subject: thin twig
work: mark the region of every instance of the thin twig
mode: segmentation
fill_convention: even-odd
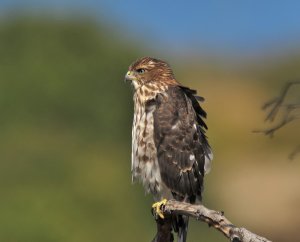
[[[289,104],[284,103],[290,89],[293,85],[295,85],[300,84],[300,80],[295,80],[297,81],[293,81],[287,82],[280,92],[280,95],[270,100],[263,105],[262,108],[264,110],[270,109],[266,116],[265,121],[274,122],[275,119],[278,115],[279,110],[282,110],[283,114],[281,119],[277,124],[272,127],[266,129],[256,130],[252,131],[255,133],[262,133],[272,138],[273,137],[275,132],[285,126],[289,123],[295,120],[300,118],[299,112],[300,110],[300,104],[299,102],[293,103],[287,103]],[[298,147],[289,155],[289,159],[294,159],[295,156],[300,152]]]
[[[291,111],[292,110],[288,109],[285,111],[287,112],[284,116],[282,120],[276,125],[268,129],[260,130],[253,130],[254,133],[263,133],[268,136],[272,137],[274,136],[274,132],[281,128],[292,121],[298,118],[299,117],[292,115],[294,116],[290,115]]]
[[[263,105],[262,109],[265,110],[272,106],[274,106],[273,107],[266,117],[265,121],[274,121],[275,118],[279,110],[282,105],[287,94],[289,90],[292,85],[300,84],[300,80],[296,80],[298,81],[293,81],[287,82],[285,86],[283,88],[280,95],[277,97],[267,102]]]
[[[291,160],[293,160],[296,156],[299,152],[300,154],[300,145],[299,145],[290,153],[289,158]]]

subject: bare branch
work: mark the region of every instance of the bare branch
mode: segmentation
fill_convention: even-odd
[[[173,242],[174,240],[174,238],[172,232],[172,216],[170,216],[166,215],[164,219],[162,219],[158,216],[156,219],[157,229],[157,233],[155,237],[152,241],[153,242]]]
[[[300,145],[298,145],[291,153],[289,156],[289,159],[292,160],[295,158],[298,153],[300,153]]]
[[[267,129],[255,130],[252,131],[255,133],[262,133],[270,137],[273,137],[275,132],[283,127],[289,123],[297,119],[300,119],[300,104],[299,102],[291,103],[285,103],[285,100],[288,94],[288,92],[293,85],[300,84],[300,80],[295,80],[297,81],[291,81],[286,83],[284,87],[283,87],[279,96],[272,99],[265,103],[262,108],[264,110],[271,108],[271,109],[267,114],[265,121],[273,122],[277,116],[280,109],[283,113],[283,114],[281,118],[277,124]],[[293,160],[295,156],[299,153],[300,153],[300,148],[299,146],[289,155],[289,159]]]
[[[290,122],[298,118],[298,117],[290,114],[292,110],[293,109],[287,108],[286,111],[286,113],[281,121],[276,125],[268,129],[260,130],[255,130],[252,132],[257,133],[263,133],[268,136],[272,137],[274,136],[274,132],[281,128]]]
[[[297,81],[293,81],[287,82],[285,86],[283,88],[280,95],[277,97],[265,103],[262,108],[264,110],[269,109],[267,108],[272,107],[271,111],[268,114],[265,120],[273,122],[279,110],[282,105],[287,94],[289,90],[292,85],[300,84],[300,82],[298,79]]]
[[[165,215],[170,217],[171,214],[175,214],[186,215],[197,219],[202,221],[206,223],[210,226],[213,227],[221,232],[228,238],[233,242],[269,242],[271,241],[263,237],[257,235],[251,232],[244,228],[238,227],[234,225],[225,217],[223,212],[218,212],[207,208],[203,205],[193,205],[188,203],[180,202],[173,200],[169,200],[166,204],[163,209]],[[162,219],[157,219],[158,231],[156,238],[160,237],[159,236],[159,227],[163,225],[160,224],[164,224]],[[158,242],[168,242],[173,240],[152,240]],[[166,223],[170,223],[170,219],[166,219]]]

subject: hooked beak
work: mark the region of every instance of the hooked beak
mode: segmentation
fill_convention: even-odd
[[[134,74],[133,76],[131,71],[128,71],[125,76],[125,80],[123,81],[127,82],[131,82],[136,79],[134,76]]]

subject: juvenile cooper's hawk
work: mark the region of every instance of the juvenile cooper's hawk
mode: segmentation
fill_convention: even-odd
[[[177,82],[169,65],[164,61],[148,57],[144,57],[131,64],[124,80],[131,82],[134,90],[134,116],[132,130],[132,176],[133,180],[137,179],[142,182],[147,192],[152,193],[155,201],[159,201],[165,199],[173,199],[193,203],[201,202],[204,175],[209,171],[212,158],[212,153],[205,134],[207,127],[203,120],[206,116],[206,112],[202,109],[197,100],[203,101],[203,98],[196,96],[196,91],[183,86]],[[178,235],[178,241],[182,242],[186,241],[187,228],[188,224],[188,217],[182,216],[174,217],[174,228]]]

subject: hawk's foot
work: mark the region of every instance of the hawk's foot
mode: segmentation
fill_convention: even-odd
[[[153,209],[155,215],[157,216],[157,215],[162,219],[164,219],[164,215],[162,210],[162,206],[165,206],[167,202],[167,201],[168,200],[164,199],[159,202],[157,202],[152,205],[152,209]]]

